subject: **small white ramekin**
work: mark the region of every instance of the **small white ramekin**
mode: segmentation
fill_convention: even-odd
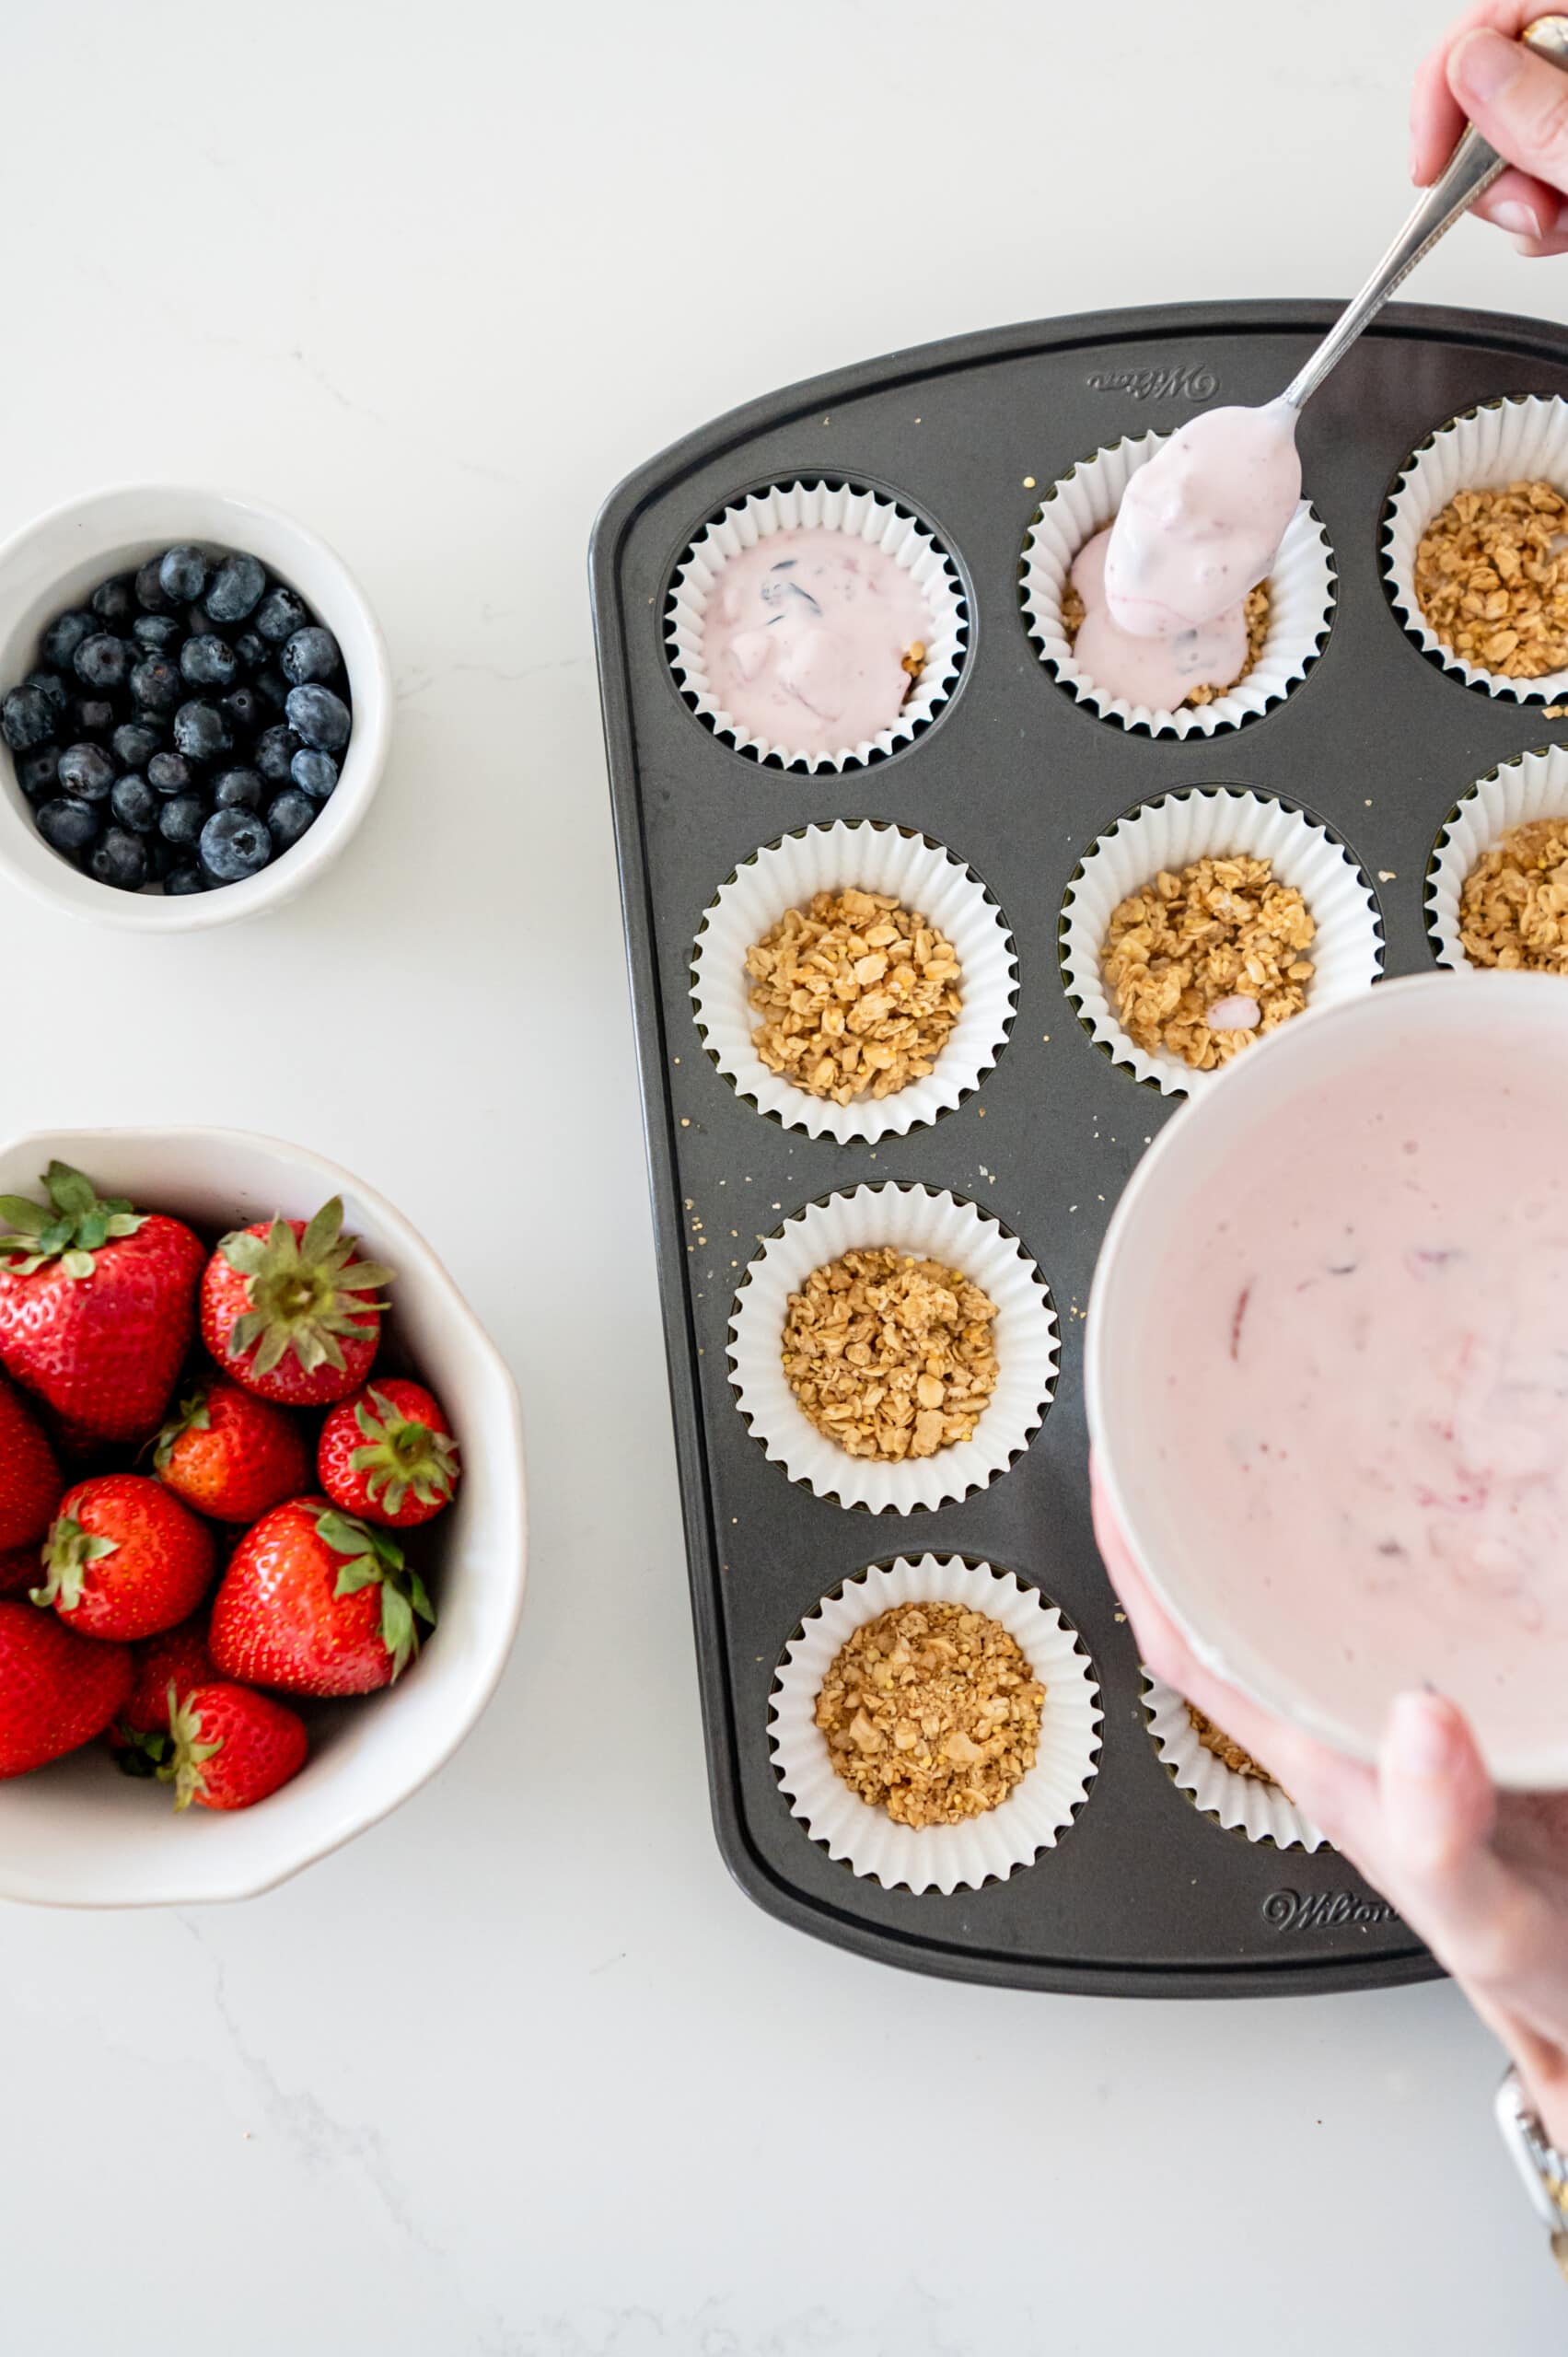
[[[203,929],[274,909],[293,898],[337,858],[365,816],[385,767],[393,702],[389,661],[380,630],[362,589],[339,556],[313,532],[275,509],[239,495],[190,486],[123,486],[88,494],[39,517],[0,547],[0,690],[8,689],[37,666],[42,630],[109,575],[135,568],[164,547],[181,541],[249,552],[296,589],[339,641],[350,686],[354,726],[336,787],[305,836],[259,874],[233,885],[182,896],[117,890],[82,873],[43,842],[17,783],[12,755],[0,745],[0,871],[41,901],[75,916],[151,935]]]

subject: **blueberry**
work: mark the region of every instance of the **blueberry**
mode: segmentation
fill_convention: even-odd
[[[58,617],[43,633],[41,649],[45,663],[62,671],[71,668],[77,646],[99,630],[98,619],[89,613],[79,610],[73,610]]]
[[[164,888],[166,894],[173,896],[183,896],[209,889],[208,877],[200,865],[187,864],[169,869],[165,876]]]
[[[264,568],[253,555],[236,552],[225,557],[206,595],[206,611],[213,621],[227,624],[249,616],[258,604],[267,585]]]
[[[296,633],[285,644],[280,659],[283,671],[293,686],[328,680],[341,667],[341,654],[336,641],[331,633],[319,624],[312,624]]]
[[[186,640],[180,651],[180,665],[182,677],[189,686],[226,689],[232,683],[238,669],[237,658],[227,643],[214,633],[208,633]]]
[[[149,652],[134,666],[130,678],[131,692],[136,703],[145,711],[157,714],[173,713],[184,695],[184,684],[178,669],[166,655]]]
[[[182,626],[175,616],[166,613],[150,613],[138,616],[132,625],[132,639],[145,651],[166,654],[178,647],[184,637]]]
[[[338,764],[331,755],[314,749],[303,749],[294,755],[290,773],[294,784],[318,803],[328,799],[337,784],[339,774]]]
[[[268,717],[268,709],[253,688],[241,684],[221,698],[221,707],[238,738],[252,737],[261,730]]]
[[[191,761],[201,763],[214,761],[232,748],[232,734],[226,719],[215,704],[199,700],[183,702],[174,715],[173,735],[176,749]]]
[[[49,697],[38,687],[24,685],[10,690],[0,705],[0,733],[13,751],[22,752],[49,740],[55,733],[58,716]]]
[[[99,632],[81,642],[73,659],[75,675],[87,686],[103,692],[110,692],[123,685],[132,666],[134,651],[132,642],[107,632]]]
[[[220,884],[235,883],[260,871],[272,859],[273,845],[267,823],[259,816],[241,809],[223,809],[209,819],[200,833],[201,862],[211,880]]]
[[[262,779],[253,768],[236,768],[225,772],[218,777],[213,791],[214,801],[219,808],[241,808],[254,812],[261,808],[265,791]]]
[[[207,558],[201,550],[188,543],[170,548],[162,557],[158,568],[159,585],[166,598],[173,604],[188,603],[200,598],[206,585],[209,568]]]
[[[111,790],[110,804],[112,815],[120,826],[138,835],[150,832],[158,823],[159,799],[144,777],[132,773],[118,777]]]
[[[147,879],[148,864],[145,848],[136,836],[117,826],[107,830],[88,857],[87,871],[99,882],[123,890],[139,890]]]
[[[17,777],[24,794],[30,800],[36,801],[53,794],[57,788],[59,749],[53,743],[32,749],[19,757],[16,763]]]
[[[278,713],[284,711],[290,690],[280,670],[269,666],[256,673],[254,683],[257,691],[266,704]]]
[[[29,674],[23,684],[29,688],[35,689],[46,698],[56,715],[63,717],[68,710],[72,693],[66,683],[59,675],[52,671],[40,669]]]
[[[99,586],[92,593],[88,602],[92,612],[105,622],[117,624],[128,621],[135,610],[134,576],[127,574],[110,577]]]
[[[295,687],[288,695],[285,708],[288,723],[310,748],[336,752],[348,743],[352,723],[348,707],[334,691],[317,683]]]
[[[152,717],[145,715],[137,719],[122,723],[113,730],[110,742],[115,760],[125,771],[142,771],[161,747],[168,733],[162,723]]]
[[[159,830],[156,830],[145,839],[150,876],[156,879],[163,880],[173,870],[191,862],[193,855],[189,846],[183,847],[167,841]]]
[[[204,801],[196,794],[185,794],[165,800],[159,817],[159,832],[168,843],[185,846],[197,844],[208,815]]]
[[[266,666],[270,660],[272,652],[266,642],[254,628],[250,628],[236,634],[232,642],[242,670],[250,673]]]
[[[263,639],[275,644],[281,644],[311,621],[309,610],[296,593],[279,583],[263,598],[254,615],[254,626]]]
[[[314,822],[318,813],[317,804],[296,788],[290,787],[274,798],[267,810],[267,826],[275,846],[281,851],[293,845]]]
[[[192,774],[189,765],[180,753],[165,750],[155,754],[148,763],[146,772],[149,784],[162,795],[179,795],[187,793],[192,785]]]
[[[66,718],[66,731],[74,739],[107,737],[118,721],[113,704],[104,698],[77,697],[72,701]]]
[[[264,779],[277,784],[286,784],[291,774],[291,763],[301,749],[301,740],[292,729],[282,724],[267,728],[256,740],[252,758],[255,765]]]
[[[160,577],[161,557],[154,556],[146,561],[134,575],[134,598],[146,615],[161,616],[166,613],[170,601],[163,588]]]
[[[59,783],[67,795],[83,801],[99,802],[109,796],[115,776],[114,764],[100,747],[91,743],[78,743],[69,747],[59,757],[58,771]]]
[[[45,802],[36,813],[39,831],[53,848],[74,859],[98,838],[101,826],[100,813],[91,805],[64,798]]]

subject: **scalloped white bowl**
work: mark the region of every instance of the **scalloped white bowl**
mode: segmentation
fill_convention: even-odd
[[[8,749],[0,744],[0,870],[33,897],[79,918],[151,934],[204,929],[271,910],[292,899],[337,858],[362,820],[385,770],[393,700],[385,641],[364,593],[347,567],[325,541],[285,514],[247,497],[200,488],[145,484],[95,492],[43,514],[0,546],[0,690],[8,689],[37,665],[40,636],[48,622],[110,575],[134,567],[168,544],[183,540],[249,551],[296,588],[339,641],[351,687],[354,726],[338,784],[308,834],[259,874],[234,885],[186,897],[120,891],[79,872],[39,835]]]
[[[448,1409],[462,1451],[463,1477],[451,1507],[427,1528],[424,1551],[439,1618],[416,1661],[393,1687],[366,1699],[312,1707],[312,1752],[301,1775],[266,1801],[242,1813],[191,1811],[177,1817],[165,1790],[122,1776],[98,1742],[44,1769],[0,1782],[0,1898],[75,1907],[192,1904],[256,1896],[339,1847],[395,1809],[446,1763],[479,1719],[504,1669],[518,1623],[526,1570],[526,1492],[520,1410],[513,1376],[436,1255],[390,1203],[346,1170],[300,1147],[246,1132],[198,1128],[31,1132],[0,1144],[0,1192],[30,1193],[52,1155],[83,1168],[107,1190],[217,1230],[272,1215],[303,1216],[341,1192],[347,1227],[397,1271],[390,1324],[401,1345]]]

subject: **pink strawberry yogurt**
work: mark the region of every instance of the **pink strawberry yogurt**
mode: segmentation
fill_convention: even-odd
[[[1113,528],[1108,528],[1086,543],[1073,564],[1070,578],[1086,609],[1074,645],[1074,664],[1102,692],[1138,709],[1175,711],[1198,686],[1226,689],[1243,674],[1247,660],[1248,633],[1243,602],[1197,629],[1163,636],[1137,636],[1119,625],[1108,609],[1105,568]]]
[[[1117,627],[1135,637],[1169,638],[1198,630],[1243,605],[1248,591],[1269,575],[1301,496],[1301,467],[1295,439],[1297,412],[1281,399],[1262,407],[1223,407],[1202,412],[1180,428],[1130,481],[1112,529],[1105,567],[1106,605]]]
[[[895,723],[912,682],[903,664],[912,645],[929,640],[933,620],[924,594],[906,569],[882,549],[840,530],[814,526],[769,535],[726,563],[712,592],[703,622],[703,653],[710,690],[730,718],[749,736],[791,750],[812,753],[849,751],[876,737]]]

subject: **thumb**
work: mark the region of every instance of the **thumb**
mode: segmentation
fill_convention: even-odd
[[[1447,76],[1453,95],[1484,137],[1508,161],[1560,192],[1568,192],[1568,72],[1532,52],[1527,45],[1488,29],[1471,32],[1457,44],[1447,59]]]
[[[1447,1701],[1427,1693],[1405,1693],[1395,1701],[1379,1764],[1379,1779],[1391,1868],[1396,1904],[1450,1970],[1466,1981],[1501,1994],[1527,1962],[1530,1895],[1504,1865],[1490,1844],[1496,1814],[1495,1794],[1473,1736],[1461,1713]]]

